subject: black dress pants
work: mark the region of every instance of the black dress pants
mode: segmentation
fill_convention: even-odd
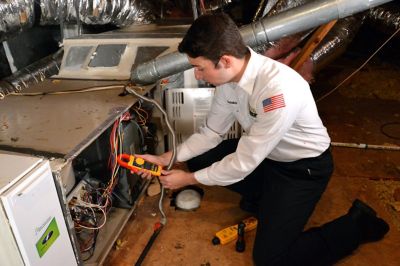
[[[292,162],[279,162],[266,159],[250,174],[243,180],[226,187],[241,194],[244,199],[257,203],[259,207],[257,215],[258,219],[258,226],[253,251],[253,257],[255,265],[331,265],[340,259],[349,254],[359,245],[359,232],[353,221],[348,215],[344,215],[322,226],[303,231],[306,224],[327,185],[333,170],[332,154],[327,150],[318,157],[307,158]],[[188,161],[188,167],[190,171],[195,171],[206,167],[235,151],[238,143],[237,139],[224,141],[215,148],[203,154]]]

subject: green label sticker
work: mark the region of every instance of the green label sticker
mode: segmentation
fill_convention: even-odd
[[[36,244],[36,248],[40,257],[42,257],[52,245],[58,237],[60,233],[58,228],[57,223],[55,218],[53,218],[46,230],[42,236],[38,241]]]

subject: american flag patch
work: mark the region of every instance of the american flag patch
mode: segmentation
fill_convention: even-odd
[[[266,99],[262,101],[264,113],[265,112],[267,112],[280,108],[285,107],[285,103],[284,99],[283,94],[279,94]]]

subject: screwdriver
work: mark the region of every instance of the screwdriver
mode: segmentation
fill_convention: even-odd
[[[238,236],[236,243],[235,248],[237,252],[244,252],[245,248],[245,241],[244,236],[246,224],[243,221],[238,224],[238,228],[237,232]]]
[[[221,244],[223,245],[237,239],[238,235],[237,236],[238,228],[238,224],[237,224],[230,226],[221,230],[217,232],[211,242],[215,245]],[[245,225],[245,230],[246,232],[254,229],[257,227],[257,219],[253,217],[248,217],[250,218],[247,218],[242,221],[246,226]]]

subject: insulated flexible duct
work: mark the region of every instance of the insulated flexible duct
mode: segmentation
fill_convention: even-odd
[[[395,5],[394,3],[389,3],[389,4],[372,9],[369,13],[369,14],[368,18],[376,25],[381,26],[386,29],[390,29],[390,31],[397,30],[400,26],[400,9],[399,5]]]
[[[110,0],[106,1],[100,0],[41,0],[41,14],[42,12],[40,23],[42,25],[50,25],[59,24],[62,19],[68,23],[75,23],[78,18],[76,9],[79,9],[79,18],[81,22],[90,25],[112,24],[118,26],[125,26],[133,24],[139,24],[150,23],[155,19],[151,1],[141,0]]]
[[[278,14],[272,17],[268,17],[240,28],[241,33],[245,43],[251,47],[255,47],[267,42],[273,41],[292,34],[310,29],[328,22],[335,19],[340,19],[369,9],[391,1],[392,0],[354,0],[350,1],[342,0],[318,0],[286,11]],[[141,64],[131,72],[131,80],[137,84],[148,84],[153,83],[162,78],[185,70],[191,68],[186,56],[176,52],[152,60],[152,61]]]
[[[312,0],[277,0],[267,13],[268,18],[269,17],[274,16],[287,10],[290,9],[300,6],[301,6],[309,2],[312,2]]]
[[[78,18],[77,13],[77,6],[79,11],[79,18],[82,23],[93,25],[112,24],[118,26],[125,26],[133,24],[143,24],[152,22],[155,18],[155,13],[152,1],[142,0],[109,0],[105,1],[101,0],[40,0],[40,25],[57,25],[64,21],[67,23],[76,23]],[[8,1],[0,0],[0,43],[13,34],[22,30],[32,27],[35,21],[34,6],[34,0],[14,0]]]
[[[6,1],[0,0],[0,42],[4,41],[8,36],[14,33],[30,27],[33,25],[34,19],[34,2],[30,0],[20,0]]]
[[[327,65],[342,54],[347,48],[347,46],[351,43],[359,29],[363,23],[366,15],[365,13],[360,14],[342,19],[340,19],[330,31],[324,39],[313,52],[311,56],[314,66],[314,72],[318,72]]]
[[[46,78],[58,73],[62,58],[63,53],[63,49],[60,49],[59,51],[52,55],[46,57],[16,72],[12,75],[6,78],[0,82],[0,99],[10,93],[15,92],[20,92],[29,86],[29,85],[34,84],[41,82]]]
[[[362,24],[364,23],[367,18],[371,21],[373,25],[378,27],[383,31],[388,31],[392,32],[400,27],[400,10],[399,6],[392,2],[369,10],[368,12],[364,12],[353,16],[347,17],[338,21],[318,47],[314,51],[311,56],[314,66],[314,72],[318,72],[342,54],[353,40]]]
[[[204,5],[205,6],[200,5],[200,9],[205,13],[206,13],[222,9],[234,3],[235,2],[240,2],[237,0],[210,0],[208,1],[203,3]]]
[[[363,12],[355,15],[340,19],[337,22],[320,44],[315,49],[310,56],[313,63],[313,72],[317,72],[342,54],[346,50],[347,46],[351,43],[363,22],[364,22],[367,12]],[[286,53],[295,47],[308,35],[309,30],[307,33],[297,33],[284,38],[279,39],[277,42],[266,43],[258,47],[257,50],[264,54],[266,50],[272,48],[274,49],[273,53],[281,52]],[[268,16],[275,15],[290,8],[302,5],[311,0],[280,0],[275,3],[272,9],[268,12]],[[266,55],[270,56],[269,50]],[[280,47],[281,43],[284,47]]]

